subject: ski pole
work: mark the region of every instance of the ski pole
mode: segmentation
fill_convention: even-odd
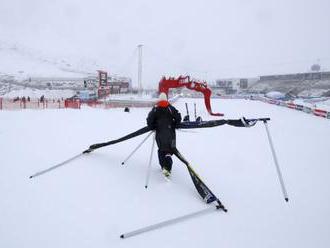
[[[122,234],[120,236],[121,239],[127,238],[144,233],[150,231],[164,227],[169,225],[174,224],[190,219],[194,217],[201,216],[201,215],[221,209],[219,206],[212,206],[198,211],[181,216],[171,219],[167,220],[151,225],[137,229],[133,231]]]
[[[197,117],[196,108],[196,103],[194,103],[194,113],[195,121],[197,121]]]
[[[185,105],[187,114],[183,119],[183,121],[190,121],[189,112],[188,108],[188,104],[186,102]]]
[[[188,117],[189,115],[188,104],[186,102],[185,104],[187,115]]]
[[[286,201],[288,202],[289,199],[287,193],[284,182],[280,168],[278,162],[277,158],[273,144],[272,140],[268,127],[267,120],[263,120],[263,121],[265,125],[266,130],[268,138],[272,153],[278,176],[280,182],[283,195]]]
[[[64,161],[49,168],[38,172],[34,174],[29,177],[30,179],[41,175],[51,171],[58,168],[59,167],[60,167],[74,160],[83,155],[85,154],[83,153],[81,153],[77,155]]]
[[[124,165],[131,156],[140,148],[145,141],[149,138],[152,133],[151,131],[142,141],[128,156],[121,164]]]
[[[148,187],[149,182],[151,167],[152,159],[153,155],[155,140],[155,134],[153,138],[151,153],[150,155],[149,162],[147,172],[147,174],[145,186],[146,190]]]
[[[94,144],[89,147],[88,149],[77,155],[51,167],[42,171],[38,172],[33,175],[32,175],[28,178],[33,178],[41,175],[58,168],[72,161],[85,154],[88,154],[92,152],[96,149],[107,146],[119,143],[124,141],[138,136],[148,132],[152,130],[148,127],[146,126],[138,130],[120,138],[115,140],[111,140],[107,142]],[[139,146],[147,139],[146,137],[145,139]],[[147,137],[151,136],[149,134]]]

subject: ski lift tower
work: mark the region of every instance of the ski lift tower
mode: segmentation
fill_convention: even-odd
[[[142,94],[142,49],[143,45],[141,44],[139,45],[138,46],[138,93],[140,97]]]

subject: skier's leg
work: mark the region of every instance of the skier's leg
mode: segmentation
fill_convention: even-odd
[[[170,156],[173,156],[169,153],[166,153],[165,157],[165,161],[164,168],[166,169],[170,172],[171,172],[173,161],[172,162],[172,157]]]
[[[171,172],[172,166],[173,160],[172,162],[171,153],[167,151],[158,150],[158,156],[160,165],[163,171],[163,169],[165,169],[169,172]]]
[[[165,162],[164,163],[165,159],[165,155],[163,151],[159,150],[158,151],[158,156],[159,162],[161,169],[163,169]]]

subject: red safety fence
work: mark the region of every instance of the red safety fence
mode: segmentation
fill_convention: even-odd
[[[328,112],[324,110],[318,109],[313,109],[313,113],[314,115],[322,117],[327,118],[327,116]]]
[[[308,106],[301,104],[297,104],[292,102],[288,102],[281,100],[270,99],[262,96],[252,96],[248,98],[252,100],[258,100],[267,103],[274,104],[280,106],[282,106],[299,111],[300,111],[317,116],[325,118],[330,119],[330,111],[316,108],[316,106],[312,107],[313,106]],[[232,97],[232,99],[237,99],[234,97]]]
[[[296,104],[288,102],[287,105],[287,107],[292,109],[296,109]]]
[[[114,100],[112,101],[105,102],[99,101],[90,101],[83,104],[85,104],[91,107],[96,108],[101,108],[105,109],[114,108],[122,108],[129,107],[144,108],[151,107],[155,105],[155,102],[151,101],[148,102],[144,101],[132,101]]]
[[[33,99],[29,100],[23,99],[18,99],[0,98],[0,109],[4,110],[8,110],[29,109],[55,109],[64,108],[64,101],[59,99],[55,100],[56,99],[52,100],[46,99],[42,101],[38,99]]]
[[[69,108],[80,109],[82,104],[84,104],[90,107],[97,108],[107,109],[114,108],[123,108],[127,107],[131,108],[150,108],[156,104],[157,99],[128,99],[130,100],[120,99],[116,100],[114,99],[106,101],[92,100],[87,102],[83,102],[78,99],[65,99],[67,100],[59,99],[53,100],[45,99],[41,102],[40,99],[35,99],[17,98],[13,99],[5,98],[0,98],[0,109],[10,110],[19,109],[35,109],[58,108]],[[172,103],[179,99],[179,95],[168,100]]]
[[[77,100],[65,100],[64,103],[65,108],[69,108],[80,109],[81,105],[81,104],[80,100],[76,99]]]
[[[330,119],[330,111],[325,110],[312,107],[306,106],[300,104],[296,104],[292,102],[287,102],[279,100],[280,103],[277,105],[284,106],[285,106],[291,109],[296,109],[294,110],[302,111],[306,113],[313,114],[313,115],[325,118]],[[274,104],[272,100],[271,102],[268,98],[262,97],[258,97],[254,99],[257,100],[259,100],[265,102]]]
[[[154,106],[155,101],[131,100],[113,100],[105,102],[95,100],[87,102],[82,102],[76,99],[65,100],[59,99],[45,99],[41,102],[40,99],[32,99],[28,100],[23,98],[19,99],[0,98],[0,110],[7,110],[30,109],[58,109],[69,108],[80,109],[82,104],[85,104],[90,107],[97,108],[107,109],[114,108],[123,108],[127,107],[140,108],[148,108]],[[259,100],[264,102],[278,105],[301,111],[315,115],[321,117],[330,119],[330,111],[324,110],[284,101],[278,100],[270,100],[267,98],[261,97],[245,98],[246,99]],[[169,100],[174,103],[179,97],[175,97]],[[230,99],[235,99],[235,97],[230,97]],[[242,97],[238,97],[237,99],[242,99]],[[224,96],[220,98],[225,99]]]
[[[135,107],[139,108],[150,107],[154,106],[155,102],[153,101],[141,101],[117,100],[105,102],[94,100],[96,101],[82,102],[78,99],[54,100],[44,99],[46,100],[40,101],[39,99],[25,100],[19,99],[15,99],[0,98],[0,109],[7,110],[30,109],[58,109],[67,108],[80,109],[82,104],[95,108],[104,108],[102,109],[116,108]]]

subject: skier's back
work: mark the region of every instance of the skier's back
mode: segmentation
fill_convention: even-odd
[[[156,131],[156,140],[158,147],[158,154],[159,162],[165,176],[169,177],[172,167],[172,159],[171,157],[176,147],[176,136],[175,129],[177,125],[181,122],[181,115],[176,108],[167,101],[167,97],[165,93],[161,93],[157,104],[149,113],[147,120],[147,125],[152,129]]]

